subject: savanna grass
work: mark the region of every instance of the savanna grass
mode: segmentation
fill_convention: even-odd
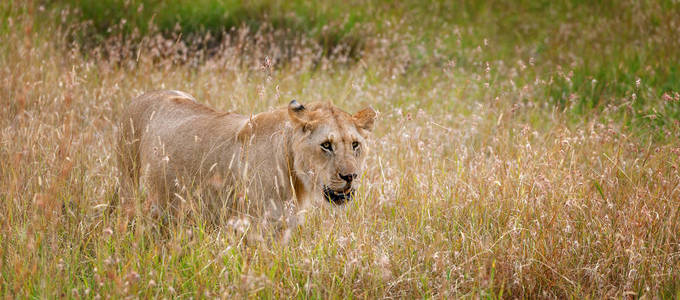
[[[391,12],[406,22],[383,16],[376,36],[368,36],[360,60],[352,64],[345,53],[331,58],[313,41],[294,45],[284,61],[278,45],[257,43],[274,37],[270,31],[239,35],[221,42],[212,56],[161,35],[144,36],[135,44],[114,38],[99,46],[123,55],[103,57],[97,50],[83,50],[69,39],[70,31],[82,25],[43,26],[62,17],[62,11],[28,3],[3,2],[0,50],[0,293],[12,297],[233,297],[237,296],[342,298],[409,297],[529,297],[533,298],[680,297],[680,152],[676,114],[680,98],[671,50],[677,26],[625,27],[656,18],[673,23],[674,6],[661,0],[621,15],[572,1],[534,8],[521,1],[502,10],[493,1],[486,5],[464,4],[458,24],[438,14],[437,5],[395,4]],[[249,220],[226,216],[216,227],[188,207],[187,217],[166,224],[161,232],[155,220],[141,214],[128,221],[116,203],[118,183],[114,149],[121,110],[133,96],[158,88],[180,89],[215,108],[248,114],[281,105],[295,98],[299,101],[330,100],[351,112],[368,104],[381,111],[358,199],[340,210],[319,208],[308,212],[304,226],[282,230],[281,237],[258,243],[248,243]],[[598,50],[582,50],[571,43],[590,39],[572,31],[597,21],[590,34],[604,38],[613,32],[629,35],[594,41],[604,49],[618,50],[621,42],[649,36],[650,41],[629,44],[604,58]],[[497,33],[486,27],[494,17],[509,16],[508,10],[537,19],[500,19]],[[654,45],[666,47],[636,64],[625,53],[643,53]],[[432,21],[421,28],[406,28],[424,11],[432,11]],[[547,12],[561,22],[542,30],[539,25],[553,21],[535,12]],[[584,15],[590,10],[605,14],[598,21]],[[563,38],[543,38],[551,30],[565,33]],[[605,71],[601,77],[589,78],[591,70]],[[593,104],[575,112],[580,102]],[[449,36],[437,30],[449,25]],[[535,41],[546,41],[540,52]],[[618,8],[637,4],[623,1]]]
[[[191,46],[201,48],[211,48],[219,46],[223,39],[244,33],[237,28],[246,27],[251,38],[258,35],[258,32],[277,33],[274,40],[268,42],[283,43],[276,46],[287,50],[286,42],[290,40],[311,39],[322,49],[325,56],[330,56],[341,50],[347,52],[350,57],[355,58],[359,53],[367,27],[358,26],[368,17],[360,11],[342,9],[327,2],[291,1],[250,1],[210,0],[190,1],[182,0],[160,1],[136,0],[110,0],[98,1],[62,0],[51,3],[50,8],[71,11],[63,21],[71,24],[85,22],[87,25],[72,33],[69,37],[87,48],[92,48],[110,39],[129,41],[136,43],[146,36],[160,34],[169,39],[179,40]]]

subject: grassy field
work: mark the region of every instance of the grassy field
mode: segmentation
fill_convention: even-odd
[[[16,1],[0,2],[0,294],[9,298],[237,297],[362,298],[414,297],[537,298],[680,298],[680,25],[680,5],[675,1],[436,1],[432,2],[328,1],[312,4],[302,1],[198,1],[101,1]],[[380,113],[360,197],[341,210],[317,209],[308,213],[305,225],[284,231],[284,238],[254,244],[244,241],[244,219],[226,220],[216,227],[195,214],[167,225],[161,232],[154,220],[140,214],[128,224],[116,202],[118,183],[114,148],[120,113],[129,100],[145,91],[164,88],[183,90],[215,108],[248,114],[283,105],[294,98],[301,102],[327,99],[351,112],[370,104]]]

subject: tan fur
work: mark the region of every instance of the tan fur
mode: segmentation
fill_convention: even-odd
[[[121,200],[130,204],[138,190],[141,178],[148,192],[151,205],[176,205],[196,191],[204,199],[216,202],[218,206],[239,196],[249,203],[267,209],[270,216],[275,218],[280,215],[287,201],[293,203],[298,207],[323,200],[323,186],[339,191],[356,184],[357,179],[350,183],[340,178],[340,174],[361,174],[364,167],[364,158],[368,150],[366,140],[374,122],[375,112],[368,107],[353,116],[328,103],[313,103],[303,106],[293,101],[289,106],[249,117],[232,113],[219,112],[197,102],[188,94],[176,91],[156,91],[139,96],[130,103],[122,117],[118,154],[121,177]],[[335,149],[331,154],[319,146],[325,141],[333,142]],[[356,152],[352,146],[353,141],[361,144]]]

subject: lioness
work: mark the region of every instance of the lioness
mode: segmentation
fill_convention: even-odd
[[[372,108],[365,108],[352,116],[328,102],[303,105],[294,100],[286,107],[250,116],[218,111],[199,103],[191,96],[183,92],[166,90],[146,93],[134,99],[123,114],[118,148],[122,202],[130,201],[139,188],[140,177],[148,192],[150,203],[172,205],[184,200],[189,191],[199,191],[203,198],[212,201],[229,201],[238,196],[244,201],[266,207],[270,217],[279,217],[286,203],[293,203],[297,207],[324,200],[332,205],[342,205],[353,197],[358,175],[362,173],[368,148],[366,141],[373,127],[376,114]]]

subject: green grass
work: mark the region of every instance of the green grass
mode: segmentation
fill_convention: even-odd
[[[287,39],[306,37],[316,42],[328,53],[341,45],[349,46],[351,51],[358,51],[362,41],[360,31],[354,26],[368,17],[362,13],[349,10],[342,10],[324,3],[301,1],[256,1],[210,0],[188,1],[184,0],[156,1],[135,0],[131,1],[117,0],[94,1],[64,0],[55,2],[52,6],[68,8],[75,10],[68,22],[91,22],[84,32],[77,32],[75,38],[84,44],[99,43],[108,38],[119,35],[137,42],[141,37],[160,32],[166,36],[176,36],[190,43],[197,43],[197,40],[210,33],[219,43],[224,34],[243,27],[249,28],[253,33],[259,30],[281,30]]]
[[[673,1],[422,1],[351,1],[343,7],[336,2],[260,1],[249,3],[222,1],[148,1],[137,15],[138,1],[63,1],[49,3],[14,1],[0,3],[0,183],[0,294],[7,297],[122,297],[403,298],[505,297],[530,298],[679,297],[680,207],[680,89],[678,7]],[[351,112],[370,104],[380,112],[359,197],[344,210],[312,209],[304,226],[280,233],[290,238],[252,244],[239,226],[225,219],[215,225],[189,207],[184,218],[162,225],[145,215],[136,215],[129,224],[120,207],[104,208],[117,200],[118,181],[114,150],[120,115],[128,101],[142,92],[162,88],[181,89],[214,108],[248,114],[297,101],[329,100]],[[239,40],[238,33],[205,48],[182,45],[182,38],[246,24],[252,32]],[[340,40],[359,39],[356,55],[329,55],[322,38],[324,25]],[[73,32],[83,32],[88,46],[73,41]],[[127,25],[107,30],[124,17]],[[80,7],[81,12],[62,11],[66,7]],[[275,30],[256,30],[265,24]]]
[[[217,37],[222,33],[244,26],[254,32],[263,27],[288,32],[275,38],[289,40],[305,36],[320,45],[326,55],[345,45],[350,57],[358,57],[368,47],[367,42],[379,40],[381,36],[399,35],[411,59],[406,72],[419,72],[432,66],[441,66],[452,60],[467,71],[477,71],[488,63],[494,66],[498,61],[510,66],[521,60],[525,66],[531,61],[535,66],[535,72],[527,72],[525,78],[517,78],[518,83],[530,83],[538,77],[551,83],[541,98],[563,109],[567,108],[578,120],[609,105],[620,105],[636,94],[636,115],[646,116],[659,114],[663,119],[678,120],[680,110],[676,102],[665,103],[658,101],[666,92],[678,89],[677,67],[680,63],[677,53],[679,32],[673,21],[680,17],[680,7],[671,1],[624,2],[600,1],[436,1],[423,4],[418,1],[403,1],[396,3],[373,1],[351,1],[349,6],[335,1],[314,2],[298,1],[262,1],[248,2],[220,0],[182,1],[126,1],[118,0],[96,1],[63,0],[55,3],[79,9],[70,22],[91,21],[93,25],[80,32],[80,40],[98,43],[103,39],[122,34],[135,40],[155,32],[192,41],[208,32]],[[668,122],[638,118],[627,120],[635,130],[659,132],[659,125]],[[642,77],[649,90],[635,91],[635,82]],[[498,80],[508,77],[492,67],[491,74]],[[213,47],[219,44],[220,38],[214,41],[199,40]],[[296,47],[290,43],[281,47]]]

